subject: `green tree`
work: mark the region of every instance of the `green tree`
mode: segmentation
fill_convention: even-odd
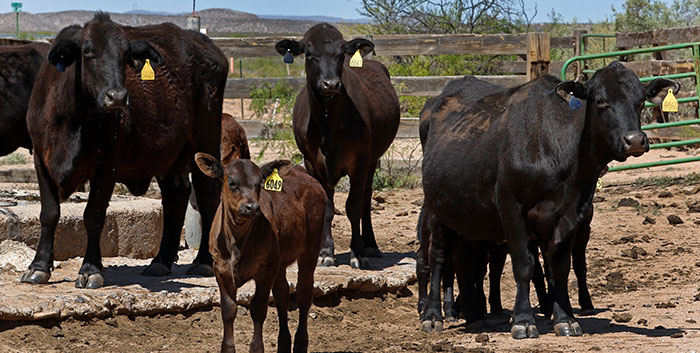
[[[637,32],[674,26],[671,17],[671,11],[665,3],[657,0],[626,0],[622,6],[623,10],[619,13],[613,6],[612,10],[615,18],[615,30],[621,32]]]
[[[700,24],[700,0],[674,0],[674,1],[670,8],[670,15],[676,26],[686,27]]]

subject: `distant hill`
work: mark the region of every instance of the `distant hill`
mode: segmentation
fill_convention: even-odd
[[[230,34],[253,35],[288,34],[302,34],[309,28],[320,21],[313,20],[301,20],[262,18],[253,14],[227,9],[207,9],[196,12],[201,19],[201,27],[208,29],[210,35],[223,35]],[[57,12],[41,13],[36,14],[25,12],[20,13],[20,31],[32,33],[45,32],[56,33],[65,27],[74,24],[83,24],[93,18],[95,12],[89,11],[74,10]],[[118,23],[131,26],[157,24],[164,22],[170,22],[183,28],[186,26],[186,14],[175,14],[164,12],[154,12],[137,10],[126,13],[109,13],[112,20]],[[15,13],[5,13],[0,15],[0,33],[15,33]]]
[[[317,22],[340,23],[369,23],[369,19],[363,18],[356,18],[352,19],[336,17],[324,16],[295,16],[273,15],[258,15],[258,17],[266,19],[282,19],[291,20],[310,21]]]

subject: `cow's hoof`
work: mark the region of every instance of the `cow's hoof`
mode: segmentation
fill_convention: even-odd
[[[210,265],[204,264],[194,264],[194,263],[188,267],[187,274],[190,275],[195,275],[205,277],[212,277],[215,275],[213,269]]]
[[[351,257],[350,262],[350,264],[351,268],[358,269],[369,269],[370,265],[370,263],[368,259],[364,257],[359,258],[353,257]]]
[[[46,272],[38,270],[33,269],[29,269],[24,272],[20,278],[20,281],[24,283],[37,284],[43,284],[48,283],[51,276],[50,272]]]
[[[446,316],[444,320],[446,322],[455,322],[458,320],[455,317],[451,316]]]
[[[160,263],[151,263],[142,273],[142,275],[147,276],[161,277],[167,275],[171,273],[170,269],[168,268],[164,265]]]
[[[421,330],[424,332],[438,332],[443,330],[443,322],[441,321],[426,320],[421,323]]]
[[[383,254],[378,248],[374,247],[368,247],[363,249],[363,255],[367,257],[372,257],[376,258],[384,256],[383,255]]]
[[[75,282],[75,288],[81,288],[94,289],[101,288],[104,284],[104,276],[100,273],[94,273],[90,275],[86,274],[79,274]]]
[[[317,266],[326,267],[332,267],[336,265],[335,260],[333,256],[326,256],[320,255],[318,258]]]
[[[582,336],[583,332],[578,322],[567,323],[565,322],[563,323],[558,323],[554,325],[554,331],[557,336]]]
[[[514,324],[511,329],[511,334],[514,339],[535,338],[539,338],[539,333],[535,325],[525,323],[527,324]]]

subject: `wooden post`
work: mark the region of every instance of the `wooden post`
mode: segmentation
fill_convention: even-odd
[[[587,46],[587,38],[584,38],[582,35],[588,32],[587,30],[574,30],[574,56],[579,56],[583,54],[583,49],[586,44]],[[584,73],[582,72],[586,67],[585,61],[577,61],[575,64],[575,75],[574,80],[577,80]]]
[[[550,56],[550,39],[548,33],[537,32],[535,33],[528,33],[527,38],[528,49],[527,50],[527,77],[528,81],[535,79],[535,78],[549,74]]]

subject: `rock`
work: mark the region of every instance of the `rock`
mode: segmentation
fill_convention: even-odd
[[[653,218],[649,216],[645,216],[645,217],[642,223],[644,224],[642,225],[653,224],[651,225],[656,224],[656,220]]]
[[[344,212],[340,210],[339,209],[334,207],[334,215],[344,215]]]
[[[479,343],[484,343],[489,342],[489,335],[485,333],[479,333],[481,334],[477,334],[475,338],[475,341]]]
[[[596,195],[596,196],[593,197],[592,201],[593,203],[597,203],[602,202],[606,200],[604,197]]]
[[[385,208],[385,207],[377,202],[378,201],[372,200],[371,203],[371,209],[372,211],[379,210],[384,210]]]
[[[682,190],[684,194],[689,195],[698,194],[696,193],[700,192],[700,186],[691,186],[687,187],[682,189],[684,190]]]
[[[674,338],[681,338],[683,337],[683,333],[681,332],[676,332],[678,333],[674,333],[669,337]]]
[[[623,198],[619,201],[618,206],[619,207],[636,207],[640,206],[640,202],[632,198]]]
[[[648,322],[646,319],[642,318],[637,321],[637,324],[645,326],[647,326]]]
[[[313,318],[311,319],[316,319],[318,318],[318,314],[314,312],[311,312],[309,315],[309,317]]]
[[[669,215],[668,217],[667,215],[667,219],[670,225],[676,225],[684,223],[682,219],[679,216],[675,215]]]
[[[677,306],[673,303],[669,302],[661,303],[656,303],[655,306],[657,308],[663,309],[666,308],[674,308]]]
[[[112,327],[118,327],[118,323],[116,319],[114,317],[110,317],[110,318],[105,319],[105,324]]]
[[[35,255],[35,251],[25,244],[21,242],[13,240],[5,240],[0,243],[0,269],[8,271],[22,272],[28,268],[32,261]]]
[[[640,193],[634,195],[634,197],[638,199],[641,199],[645,196],[642,194],[638,194]]]
[[[671,192],[667,191],[663,191],[657,196],[660,198],[669,198],[673,197],[673,194]]]
[[[688,203],[687,205],[689,210],[688,211],[688,212],[693,213],[700,213],[700,201],[695,201],[691,203]]]
[[[408,215],[408,212],[406,211],[400,211],[402,212],[398,212],[396,215],[397,217],[406,216]]]
[[[594,346],[596,345],[592,346],[588,349],[591,351],[601,351],[601,348],[598,346]]]
[[[693,324],[697,323],[697,321],[693,319],[687,319],[686,322],[689,323]]]
[[[612,244],[617,245],[621,244],[632,243],[636,241],[635,236],[625,236],[613,241]]]
[[[627,257],[629,257],[633,259],[636,259],[640,256],[646,256],[647,252],[642,248],[641,247],[633,246],[632,248],[623,250],[622,252],[622,256]]]
[[[616,322],[624,323],[628,322],[632,320],[632,315],[629,313],[614,313],[612,317],[612,319]]]
[[[423,204],[424,200],[422,199],[418,199],[411,202],[413,205],[419,206],[423,206]]]
[[[377,201],[376,202],[381,204],[386,202],[386,195],[385,195],[382,193],[378,193],[373,196],[373,200]]]
[[[648,235],[643,235],[641,239],[646,243],[649,243],[651,239],[652,238]]]
[[[664,326],[660,325],[656,326],[653,328],[656,330],[665,330],[666,328]]]
[[[700,267],[700,262],[696,262],[695,265],[696,267]]]

